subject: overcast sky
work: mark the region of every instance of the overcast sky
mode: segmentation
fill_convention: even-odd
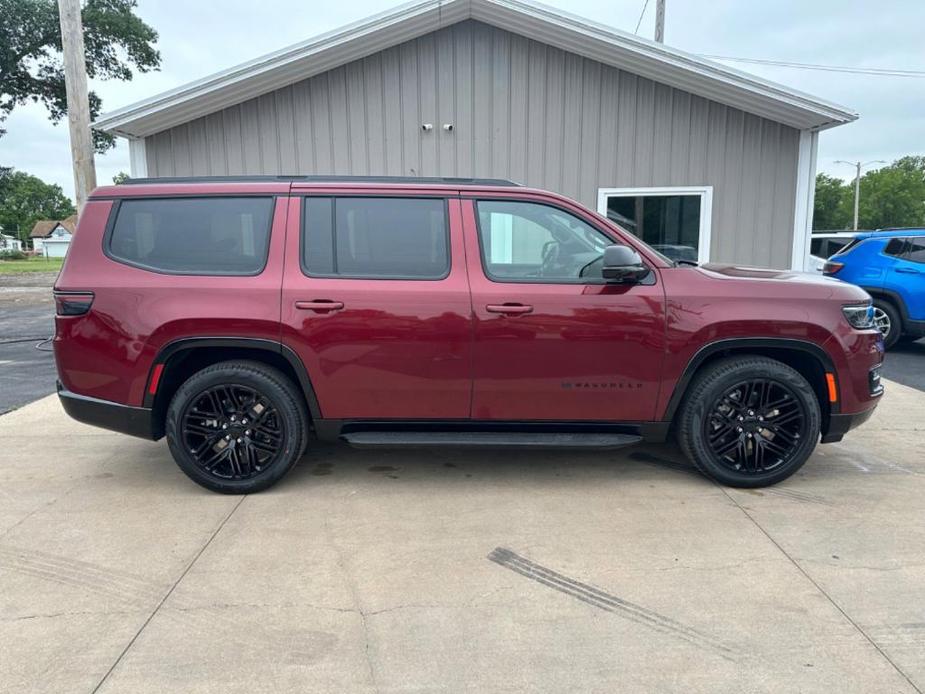
[[[694,53],[861,67],[925,70],[925,2],[921,0],[709,0],[667,0],[666,44]],[[400,4],[392,0],[352,0],[348,2],[294,2],[290,0],[139,0],[138,14],[158,31],[162,70],[137,76],[131,83],[104,82],[91,85],[103,97],[104,111],[114,109]],[[892,160],[906,154],[925,154],[925,78],[857,75],[732,63],[728,64],[859,111],[860,120],[820,134],[819,169],[849,179],[853,170],[833,160]],[[66,122],[52,126],[44,109],[32,105],[16,110],[6,123],[8,134],[0,139],[0,164],[28,172],[61,185],[69,196],[73,191]],[[548,4],[620,29],[633,32],[645,0],[546,0]],[[129,170],[127,143],[120,139],[118,147],[97,159],[98,183],[109,183],[116,172]],[[652,38],[655,0],[650,0],[639,34]]]

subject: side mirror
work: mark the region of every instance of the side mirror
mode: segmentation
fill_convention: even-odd
[[[649,268],[644,265],[638,253],[627,245],[612,245],[604,248],[602,275],[608,283],[634,284],[639,282],[649,274]]]

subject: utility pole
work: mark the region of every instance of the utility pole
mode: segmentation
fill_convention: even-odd
[[[837,160],[833,163],[847,164],[856,168],[856,175],[854,181],[854,195],[853,218],[853,230],[857,231],[859,224],[859,205],[861,172],[862,168],[873,164],[883,164],[888,163],[882,160],[875,160],[867,162],[851,162],[843,160]]]
[[[96,186],[93,139],[90,127],[90,118],[83,32],[82,27],[80,0],[58,0],[64,64],[68,117],[77,209],[79,216],[90,193]]]
[[[666,0],[657,0],[656,7],[655,38],[655,42],[664,43],[665,6]]]

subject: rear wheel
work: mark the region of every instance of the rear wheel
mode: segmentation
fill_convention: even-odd
[[[874,324],[881,333],[883,337],[885,349],[889,349],[895,345],[900,338],[902,333],[902,325],[900,316],[893,304],[882,299],[874,299],[873,303],[874,313]]]
[[[166,426],[168,445],[177,464],[194,481],[212,491],[234,494],[253,493],[267,488],[283,477],[301,456],[307,436],[308,424],[304,406],[294,385],[281,372],[258,362],[230,361],[211,366],[193,375],[178,389],[168,408]]]
[[[798,470],[809,457],[819,439],[821,415],[819,403],[811,386],[797,371],[768,357],[729,357],[709,365],[694,381],[679,414],[678,437],[682,450],[701,472],[726,485],[740,487],[763,487],[782,481]]]

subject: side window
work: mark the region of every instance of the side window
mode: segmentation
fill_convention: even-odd
[[[210,198],[175,198],[129,199],[121,201],[106,246],[108,255],[115,260],[142,268],[170,274],[213,275],[254,275],[260,273],[266,264],[274,199],[251,197],[244,198],[214,197]]]
[[[303,215],[301,259],[303,271],[310,276],[387,279],[442,279],[449,273],[448,230],[445,199],[424,198],[305,197],[303,201]]]
[[[501,281],[519,281],[581,283],[602,280],[602,259],[604,248],[614,243],[608,236],[569,213],[551,206],[528,202],[483,200],[477,203],[480,241],[484,268],[488,277]]]
[[[900,238],[894,238],[889,240],[884,249],[883,254],[890,256],[900,256],[906,247],[906,239]]]
[[[909,238],[905,257],[907,260],[918,263],[925,263],[925,237]]]

